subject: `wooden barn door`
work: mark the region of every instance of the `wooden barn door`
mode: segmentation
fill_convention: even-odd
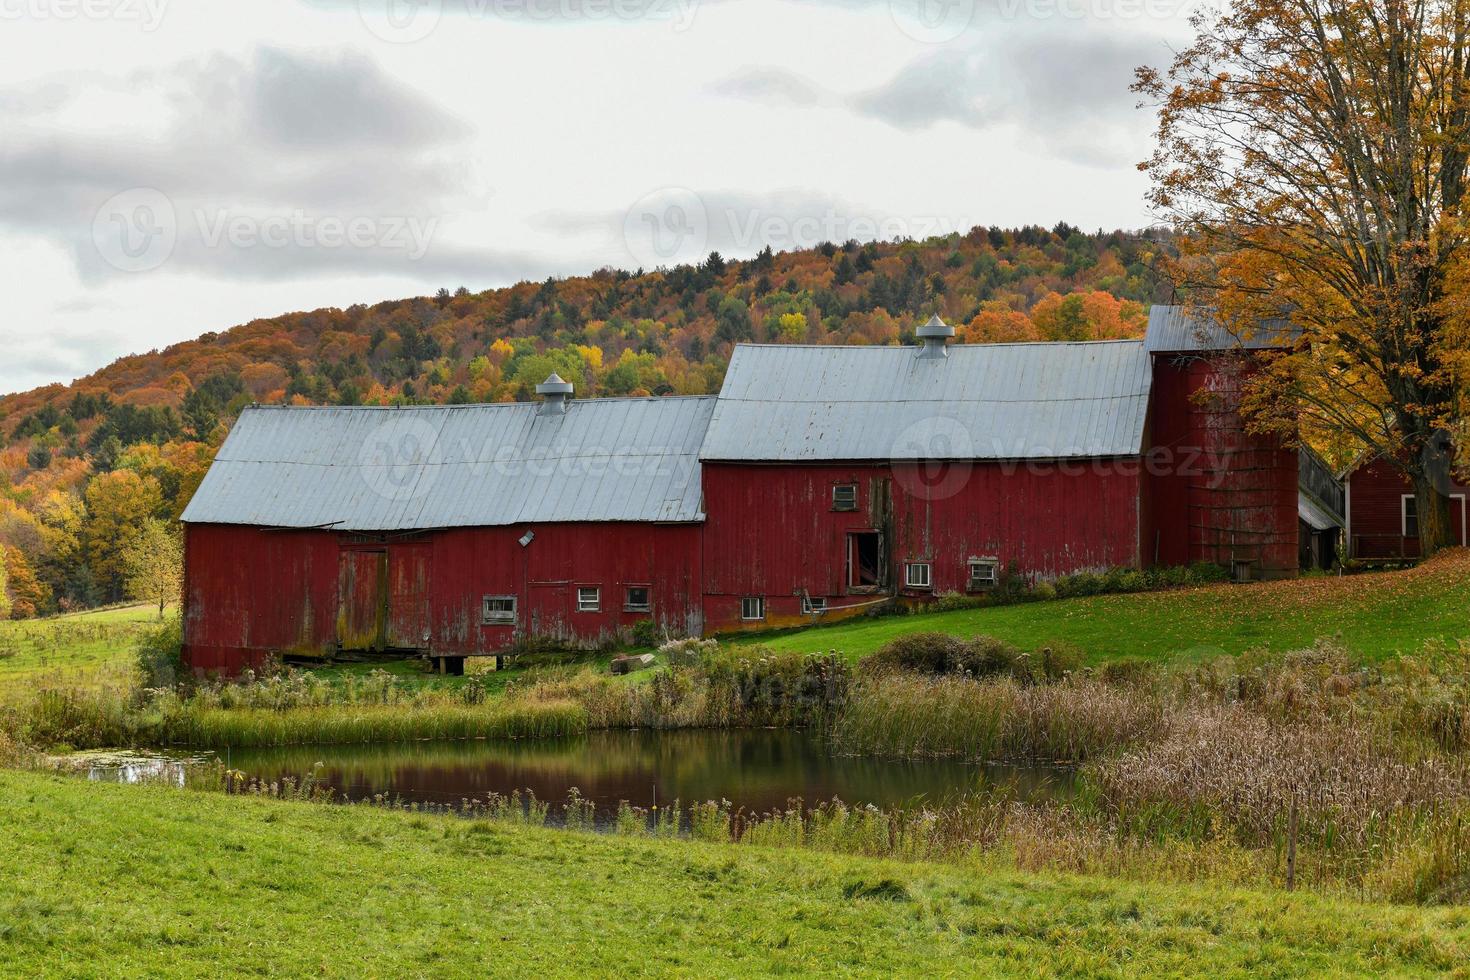
[[[338,648],[344,651],[379,651],[385,649],[387,567],[387,553],[383,551],[345,550],[340,552],[337,630]]]
[[[388,555],[388,611],[387,646],[396,649],[428,650],[430,635],[429,595],[430,567],[430,545],[426,543],[391,544]]]

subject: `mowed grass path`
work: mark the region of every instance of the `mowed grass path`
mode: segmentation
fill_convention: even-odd
[[[963,636],[989,634],[1030,650],[1055,641],[1080,648],[1092,662],[1120,657],[1185,658],[1266,648],[1277,651],[1306,647],[1319,638],[1338,636],[1355,653],[1376,659],[1417,650],[1426,639],[1470,639],[1470,549],[1459,548],[1411,570],[1244,585],[1224,585],[1151,593],[1103,596],[926,615],[868,619],[755,639],[773,649],[817,652],[835,650],[852,658],[872,652],[901,634],[933,630]]]
[[[91,687],[117,676],[118,672],[130,670],[136,655],[135,645],[140,634],[158,625],[157,606],[137,605],[23,621],[0,621],[0,699],[17,690],[28,689],[39,683]]]
[[[359,808],[288,803],[149,787],[88,784],[73,778],[0,772],[0,962],[6,975],[204,976],[225,973],[349,976],[697,975],[1189,975],[1247,976],[1444,974],[1470,962],[1470,910],[1388,907],[1214,887],[1133,884],[1094,878],[1039,876],[675,840],[655,841],[522,828]]]

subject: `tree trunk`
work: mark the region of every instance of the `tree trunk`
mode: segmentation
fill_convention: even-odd
[[[1452,499],[1446,495],[1426,476],[1415,474],[1413,481],[1415,496],[1421,558],[1428,558],[1440,550],[1456,545],[1459,516],[1458,511],[1452,509]]]

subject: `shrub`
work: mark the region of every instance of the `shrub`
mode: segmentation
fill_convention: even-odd
[[[640,647],[656,647],[666,639],[663,631],[653,619],[644,619],[634,623],[631,629],[633,644]]]
[[[137,643],[137,664],[139,669],[141,685],[145,688],[159,688],[170,687],[177,683],[182,675],[181,651],[182,647],[182,630],[181,617],[177,613],[158,626],[144,633]]]
[[[938,675],[962,670],[969,659],[968,644],[958,637],[936,632],[919,632],[898,637],[861,661],[862,668],[872,673],[896,670]]]

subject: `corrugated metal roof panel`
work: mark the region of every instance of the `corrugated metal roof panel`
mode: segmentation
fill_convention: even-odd
[[[385,409],[252,407],[243,411],[182,518],[187,523],[218,523],[300,528],[326,526],[344,530],[402,530],[565,521],[701,521],[698,454],[715,402],[713,397],[641,399],[594,399],[570,402],[566,414],[541,415],[535,403]]]
[[[1285,318],[1262,321],[1245,336],[1238,335],[1213,319],[1190,313],[1188,307],[1176,305],[1155,305],[1151,307],[1145,343],[1150,353],[1178,353],[1238,349],[1266,349],[1291,347],[1300,332]]]
[[[1140,340],[1102,342],[951,346],[947,358],[919,358],[914,347],[866,347],[743,345],[736,347],[706,437],[701,459],[736,461],[882,460],[938,458],[1011,459],[1137,455],[1140,451],[1151,381],[1150,361]]]
[[[1342,526],[1342,520],[1331,514],[1307,493],[1299,492],[1298,497],[1298,515],[1300,520],[1304,521],[1317,530],[1326,530]]]

